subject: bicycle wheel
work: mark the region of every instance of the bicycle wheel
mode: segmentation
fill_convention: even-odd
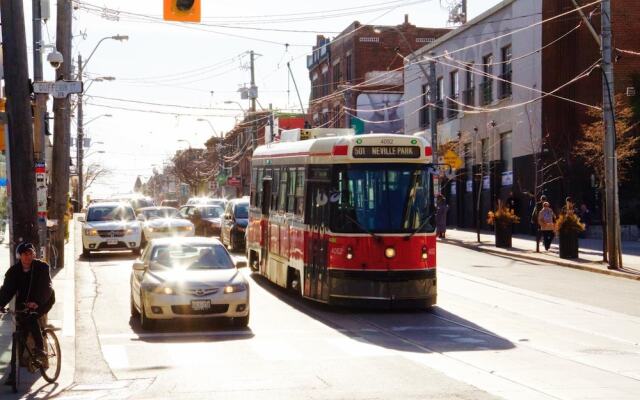
[[[50,243],[47,248],[47,254],[48,262],[51,268],[55,270],[56,268],[57,270],[57,263],[58,257],[57,250],[54,245]]]
[[[13,393],[17,393],[18,389],[19,382],[20,362],[19,341],[15,332],[13,338],[11,359],[12,363],[11,368],[14,375],[13,377],[12,388]]]
[[[44,343],[47,355],[47,362],[41,366],[40,370],[43,377],[47,382],[52,383],[56,381],[60,374],[61,368],[61,351],[58,339],[53,329],[47,328],[43,330]]]

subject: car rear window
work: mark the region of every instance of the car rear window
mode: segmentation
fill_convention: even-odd
[[[248,218],[248,211],[249,205],[246,203],[240,203],[236,205],[235,212],[235,217],[237,218],[244,219]]]
[[[202,270],[233,269],[235,266],[232,259],[222,245],[208,244],[172,244],[170,245],[158,245],[153,248],[150,260],[150,269],[163,270],[163,269]]]

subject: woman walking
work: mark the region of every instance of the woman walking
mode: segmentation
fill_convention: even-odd
[[[441,194],[438,194],[436,198],[436,213],[435,217],[436,221],[436,231],[437,237],[441,238],[445,238],[446,228],[447,223],[446,223],[448,207],[445,197]]]
[[[552,210],[550,206],[549,202],[544,202],[542,210],[538,214],[538,220],[539,228],[542,233],[545,250],[549,250],[552,241],[554,237],[554,225],[555,215]]]

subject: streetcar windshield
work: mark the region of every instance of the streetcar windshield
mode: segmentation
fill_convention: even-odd
[[[428,165],[404,164],[358,164],[336,166],[334,177],[332,184],[334,190],[331,199],[331,228],[334,232],[349,233],[399,233],[432,232],[434,228],[434,223],[431,217],[432,205],[430,193],[431,179]]]

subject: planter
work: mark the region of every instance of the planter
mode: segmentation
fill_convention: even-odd
[[[574,259],[578,258],[579,252],[579,245],[578,232],[565,232],[559,231],[559,252],[560,258],[567,259]]]
[[[499,248],[508,248],[512,247],[512,224],[495,224],[495,246]]]

